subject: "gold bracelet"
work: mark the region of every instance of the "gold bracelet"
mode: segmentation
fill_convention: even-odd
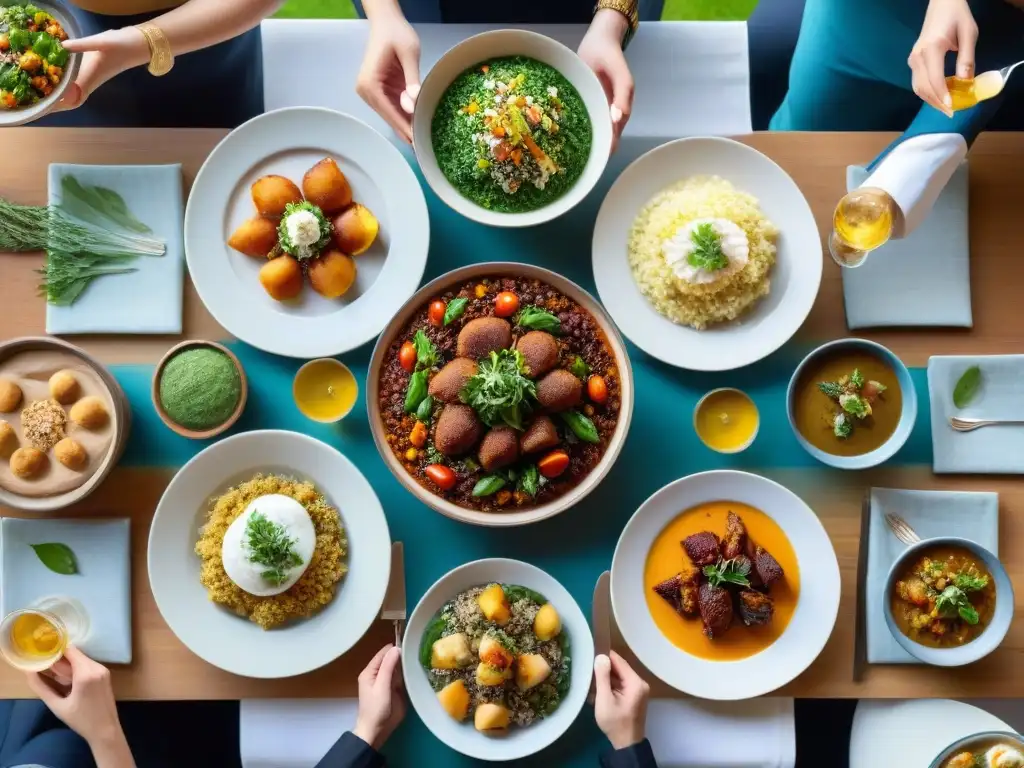
[[[150,62],[147,68],[151,75],[159,77],[165,75],[173,68],[174,58],[170,43],[164,31],[155,24],[148,22],[135,26],[144,36],[150,51]]]
[[[606,8],[620,13],[625,16],[628,22],[628,26],[622,42],[623,49],[626,48],[638,29],[639,25],[639,5],[638,0],[597,0],[595,12]]]

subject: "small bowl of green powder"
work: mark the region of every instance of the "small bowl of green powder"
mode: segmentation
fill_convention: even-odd
[[[207,341],[186,341],[172,348],[159,363],[154,376],[152,396],[157,412],[168,427],[180,435],[193,439],[205,439],[218,435],[232,426],[244,410],[247,397],[247,381],[242,367],[236,356],[223,345]]]

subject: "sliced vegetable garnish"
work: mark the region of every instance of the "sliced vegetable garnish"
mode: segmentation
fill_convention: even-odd
[[[479,480],[474,487],[472,493],[473,497],[482,497],[492,495],[504,487],[507,480],[499,475],[493,474],[484,477]]]
[[[596,426],[593,421],[583,414],[573,410],[570,410],[559,413],[560,417],[571,430],[576,437],[585,442],[596,444],[600,442],[600,437]]]

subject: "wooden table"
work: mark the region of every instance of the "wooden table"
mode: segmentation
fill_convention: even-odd
[[[843,474],[843,482],[805,492],[796,476],[790,484],[818,511],[834,544],[842,573],[843,593],[836,629],[818,661],[779,694],[800,697],[1012,697],[1024,692],[1024,625],[1015,624],[999,651],[970,668],[949,670],[919,666],[870,666],[862,683],[852,683],[856,581],[861,502],[866,486],[998,491],[1000,495],[1001,548],[1021,602],[1024,591],[1024,481],[1015,478],[935,477],[928,467],[901,467]],[[114,671],[117,696],[126,699],[234,699],[250,697],[325,697],[354,695],[357,675],[374,650],[387,641],[391,628],[380,623],[352,652],[320,671],[289,680],[263,681],[233,676],[203,662],[179,642],[160,617],[147,583],[146,552],[149,521],[171,473],[167,470],[118,469],[95,494],[70,513],[88,516],[126,516],[132,518],[134,642],[135,663]],[[891,348],[910,366],[924,366],[932,354],[1003,354],[1021,351],[1019,321],[1024,269],[1013,234],[1020,214],[1019,180],[1024,178],[1024,135],[992,134],[980,138],[970,154],[971,239],[974,328],[969,331],[898,330],[865,334]],[[4,139],[20,150],[10,155],[0,178],[0,197],[27,204],[46,202],[46,162],[107,163],[183,163],[187,187],[223,131],[203,130],[53,130],[30,128],[5,130]],[[741,139],[767,154],[793,176],[808,198],[823,236],[829,232],[832,209],[845,190],[845,166],[871,158],[894,138],[888,134],[756,134]],[[44,334],[44,303],[34,295],[40,256],[0,253],[0,338]],[[823,249],[826,266],[819,296],[801,333],[818,339],[846,336],[840,273]],[[107,363],[155,362],[178,337],[77,337],[71,339]],[[207,313],[189,284],[185,304],[185,337],[221,339],[228,336]],[[29,695],[19,674],[0,664],[0,699]],[[656,685],[656,695],[679,695]],[[0,515],[19,515],[12,510],[0,508]],[[771,473],[786,482],[787,472]],[[410,610],[418,596],[410,595]]]

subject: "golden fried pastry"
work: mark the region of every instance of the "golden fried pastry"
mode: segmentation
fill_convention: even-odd
[[[256,258],[266,258],[278,243],[278,226],[276,222],[268,218],[258,216],[249,219],[236,229],[227,242],[228,246],[248,256]]]
[[[44,471],[48,463],[47,455],[34,447],[24,447],[16,450],[10,457],[10,468],[14,475],[22,479],[31,479],[36,477]]]
[[[74,404],[69,411],[69,415],[72,421],[80,426],[90,430],[95,430],[103,427],[108,422],[109,416],[105,405],[99,397],[93,396],[87,396]]]
[[[353,255],[358,255],[368,250],[378,236],[379,230],[379,221],[366,207],[355,203],[333,219],[333,233],[334,241],[343,252]]]
[[[301,191],[290,179],[277,175],[267,175],[256,180],[251,187],[251,193],[255,207],[261,216],[272,217],[278,217],[282,216],[288,203],[299,202],[303,199]]]
[[[352,192],[348,181],[333,158],[323,158],[305,173],[302,182],[302,190],[307,200],[321,208],[325,214],[331,214],[348,206],[352,203]]]
[[[72,438],[65,438],[54,446],[54,455],[61,464],[72,470],[78,471],[84,469],[88,461],[88,455],[84,447]]]
[[[19,385],[9,379],[4,378],[0,378],[0,412],[9,413],[15,411],[21,403],[23,394]]]
[[[49,389],[52,398],[62,405],[68,405],[77,400],[80,394],[80,386],[78,381],[72,372],[67,370],[62,370],[53,374],[49,380]]]
[[[0,458],[9,458],[16,449],[18,445],[18,437],[13,427],[6,421],[0,419]]]
[[[308,269],[308,276],[313,289],[326,298],[332,299],[341,297],[349,290],[354,283],[356,276],[356,268],[355,261],[349,256],[335,249],[331,248],[326,251],[317,259],[311,263]]]
[[[272,259],[262,266],[259,273],[259,281],[269,295],[277,301],[282,301],[296,298],[301,292],[303,285],[303,277],[301,268],[298,261],[292,257],[286,255]]]

